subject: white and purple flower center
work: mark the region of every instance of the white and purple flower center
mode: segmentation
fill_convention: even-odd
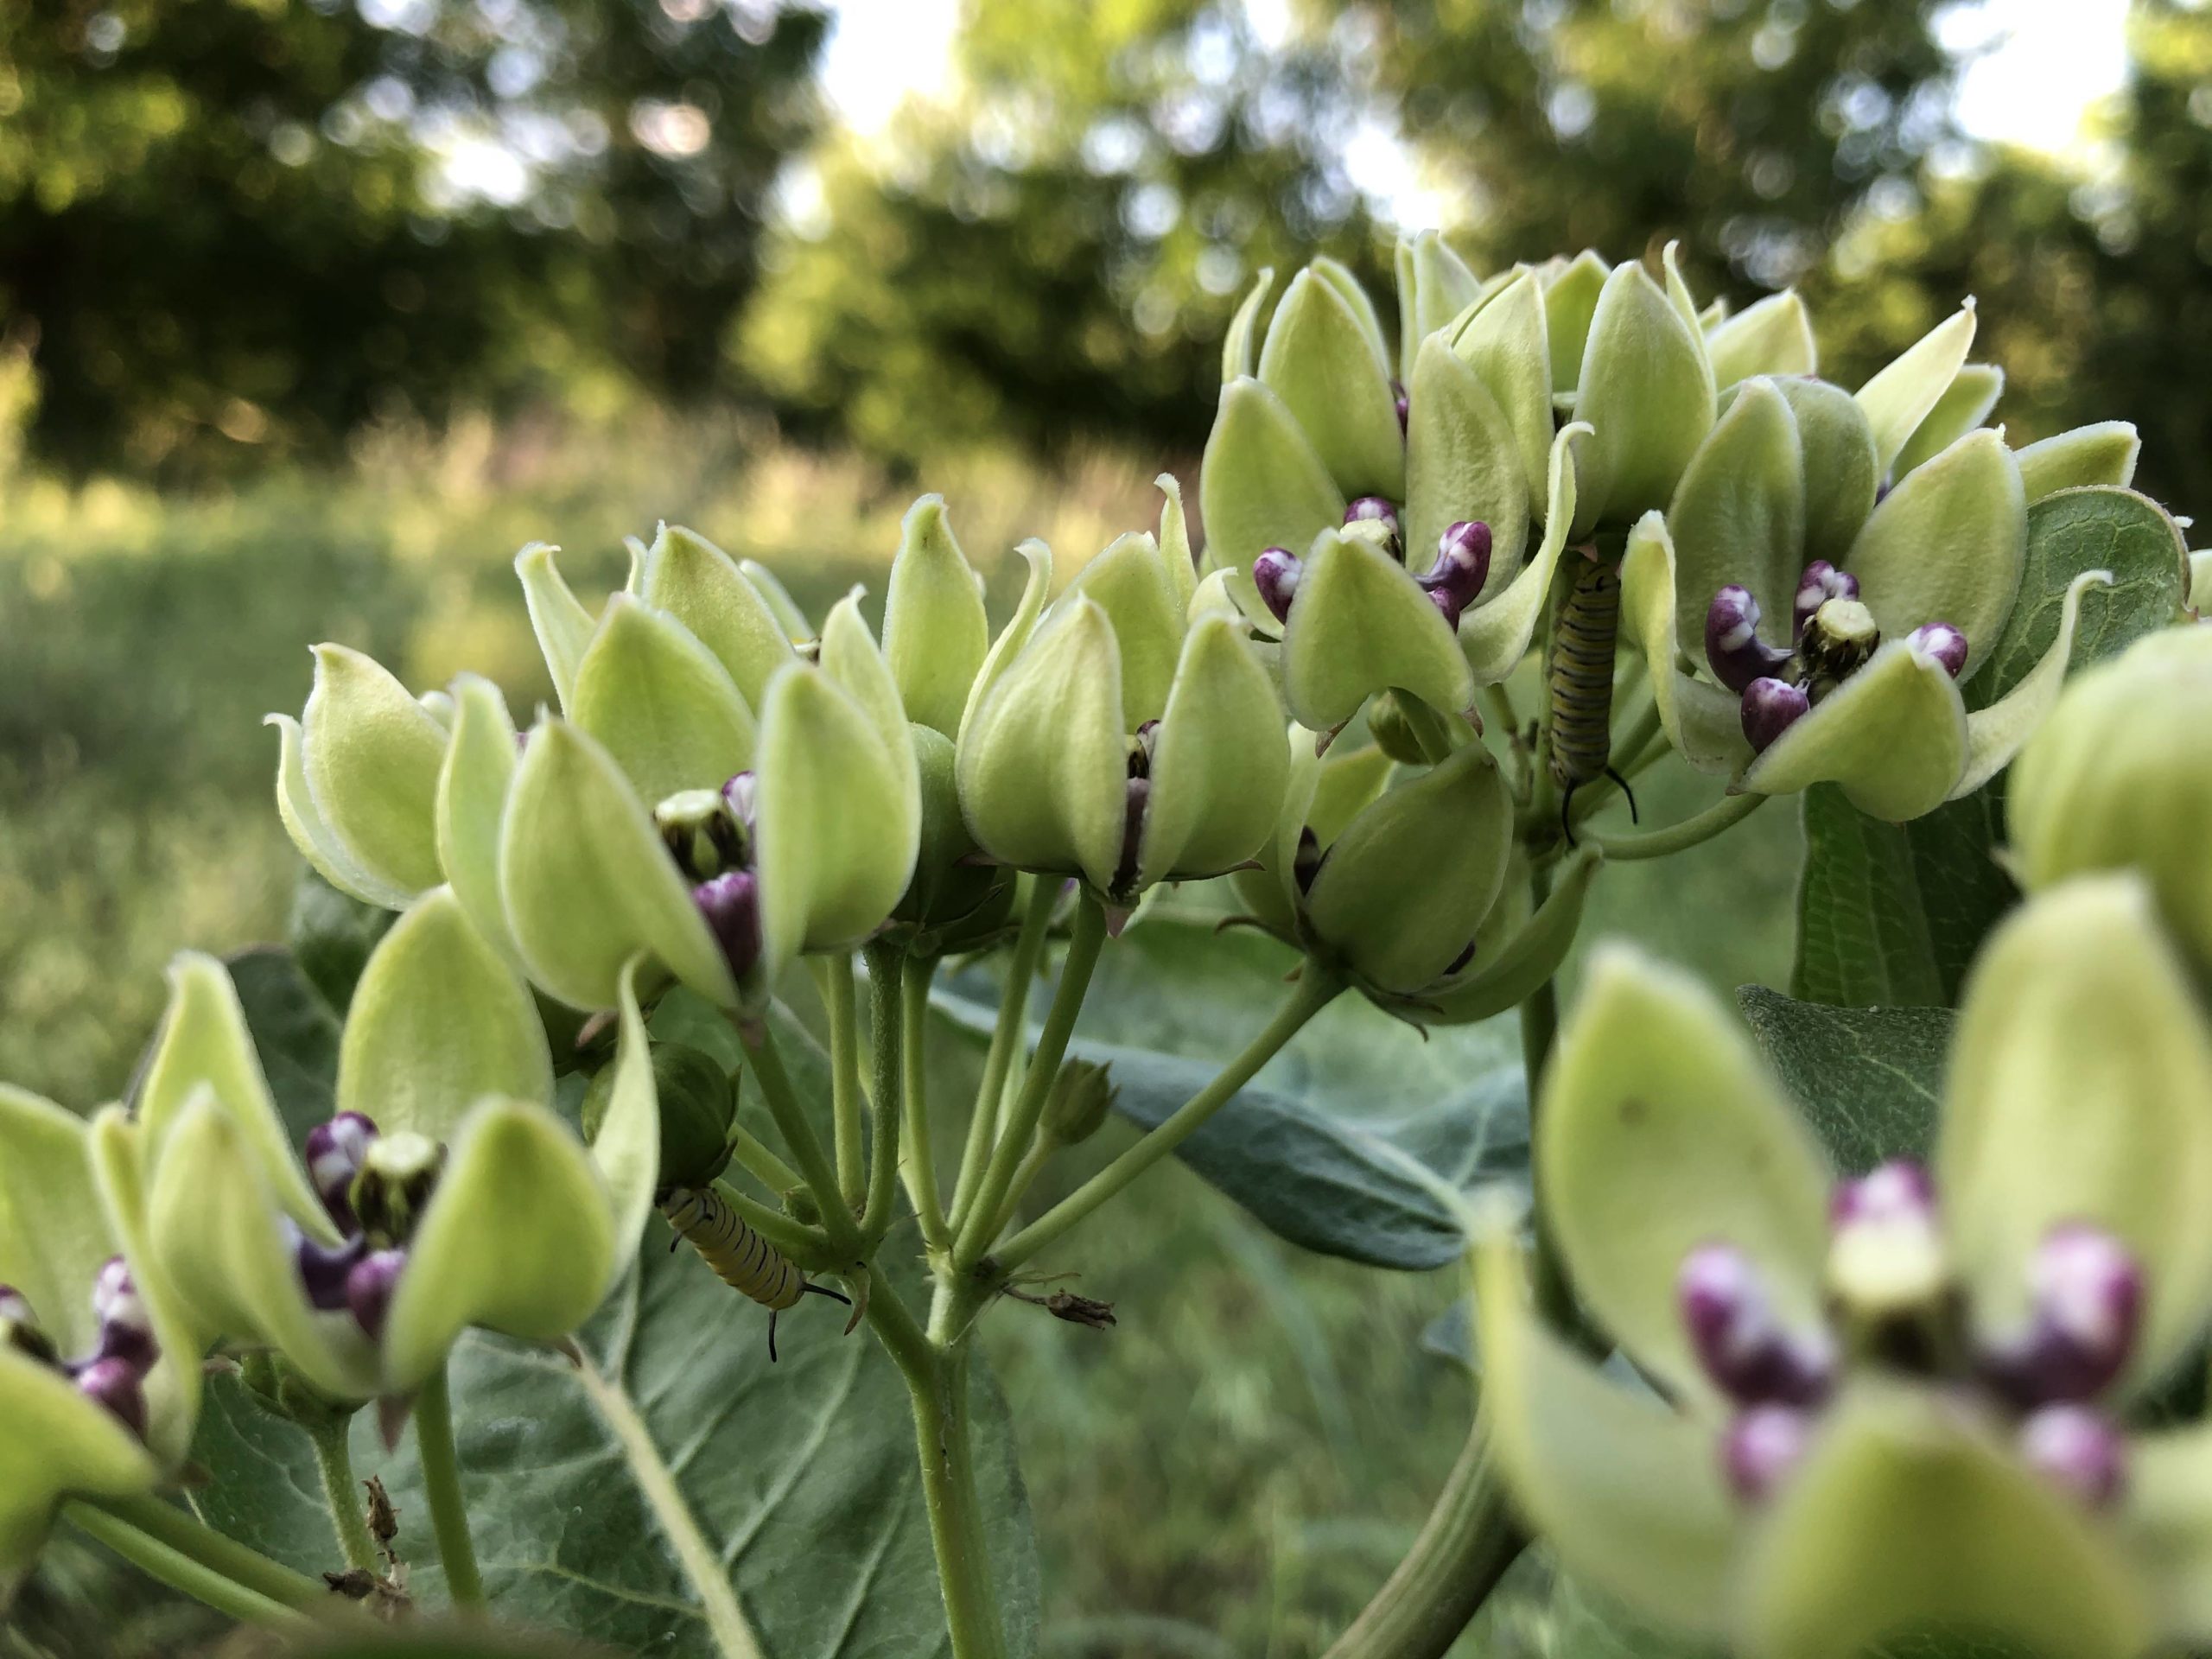
[[[2111,1502],[2125,1479],[2124,1438],[2098,1402],[2123,1371],[2136,1346],[2143,1305],[2143,1275],[2135,1257],[2108,1232],[2082,1224],[2061,1224],[2046,1234],[2029,1265],[2029,1312],[2024,1322],[1998,1332],[1979,1325],[1949,1264],[1931,1179],[1918,1165],[1897,1160],[1838,1186],[1832,1209],[1824,1317],[1811,1327],[1794,1326],[1777,1313],[1758,1270],[1739,1249],[1721,1241],[1699,1246],[1684,1259],[1676,1281],[1680,1315],[1703,1370],[1732,1408],[1719,1445],[1723,1468],[1738,1494],[1754,1502],[1771,1493],[1801,1459],[1844,1372],[1857,1367],[1918,1377],[1974,1402],[2006,1427],[2026,1462],[2093,1507]]]
[[[654,817],[664,844],[691,888],[693,900],[714,936],[734,978],[742,980],[758,961],[761,947],[758,880],[754,866],[755,774],[748,771],[734,774],[718,790],[688,791],[666,798],[655,810]]]
[[[148,1426],[144,1382],[161,1355],[150,1316],[136,1287],[125,1260],[118,1255],[105,1262],[95,1277],[90,1300],[99,1325],[94,1344],[88,1355],[64,1357],[43,1331],[28,1299],[14,1287],[0,1284],[0,1343],[69,1377],[81,1394],[107,1409],[142,1440]]]
[[[326,1246],[287,1220],[296,1271],[311,1305],[321,1312],[348,1312],[371,1339],[380,1339],[392,1296],[407,1262],[409,1242],[442,1173],[444,1149],[422,1135],[407,1132],[385,1135],[364,1114],[346,1111],[308,1131],[304,1155],[311,1183],[343,1238],[337,1246]]]
[[[1450,525],[1440,537],[1435,557],[1428,572],[1414,578],[1454,630],[1462,614],[1480,593],[1490,574],[1493,537],[1486,522],[1461,520]],[[1278,621],[1287,622],[1303,574],[1303,562],[1284,548],[1270,547],[1255,559],[1251,574],[1262,601]],[[1344,524],[1367,537],[1402,564],[1406,555],[1397,507],[1383,497],[1359,497],[1347,506]]]
[[[1882,640],[1872,613],[1859,600],[1859,582],[1850,574],[1821,559],[1805,568],[1792,602],[1792,649],[1768,645],[1758,635],[1762,610],[1748,589],[1732,583],[1718,590],[1708,608],[1704,638],[1707,659],[1717,679],[1740,696],[1742,729],[1756,753],[1768,747],[1810,709],[1849,680],[1873,655]],[[1955,680],[1963,670],[1970,647],[1963,633],[1948,622],[1934,621],[1914,629],[1909,639],[1915,651],[1941,664]]]

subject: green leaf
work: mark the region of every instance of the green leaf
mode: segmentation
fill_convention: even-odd
[[[490,1631],[472,1626],[465,1629],[416,1629],[407,1632],[348,1637],[299,1649],[304,1659],[588,1659],[594,1651],[550,1637]]]
[[[291,954],[308,982],[331,1007],[342,1011],[348,1003],[371,951],[397,917],[392,911],[365,903],[341,892],[310,868],[303,868],[296,884],[287,934]]]
[[[291,1145],[302,1145],[308,1129],[334,1116],[334,1082],[340,1034],[340,1020],[310,976],[305,963],[291,951],[277,946],[257,946],[225,959],[278,1115]]]
[[[1925,1160],[1934,1145],[1942,1072],[1955,1016],[1946,1007],[1844,1008],[1800,1001],[1754,984],[1738,988],[1737,1001],[1765,1057],[1800,1106],[1840,1169],[1855,1175],[1893,1157]]]
[[[1888,823],[1855,810],[1834,785],[1816,785],[1802,798],[1807,852],[1799,895],[1799,938],[1790,994],[1802,1001],[1847,1007],[1954,1005],[1979,941],[2018,898],[2017,888],[1995,861],[2002,811],[2001,779],[1971,796],[1944,805],[1904,825]]]

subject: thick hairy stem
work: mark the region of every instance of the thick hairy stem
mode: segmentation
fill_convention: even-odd
[[[349,1451],[347,1423],[340,1421],[307,1431],[313,1444],[326,1499],[340,1547],[349,1567],[372,1572],[379,1562],[376,1547],[368,1529],[365,1506],[354,1477]]]
[[[879,1243],[894,1219],[904,1113],[902,1099],[906,1071],[903,1062],[904,1020],[900,1000],[905,953],[891,944],[871,943],[866,949],[870,980],[873,1083],[869,1107],[874,1124],[862,1233],[870,1243]]]
[[[485,1597],[468,1523],[453,1432],[448,1372],[443,1365],[423,1388],[416,1402],[414,1415],[427,1504],[453,1604],[464,1610],[482,1608]]]
[[[932,1251],[948,1249],[950,1242],[938,1185],[927,1097],[926,1038],[929,992],[937,966],[935,959],[906,958],[901,986],[902,1058],[905,1072],[902,1087],[902,1105],[905,1120],[903,1166],[909,1192],[925,1241]]]
[[[840,1249],[851,1241],[855,1231],[851,1212],[844,1207],[837,1177],[790,1081],[772,1033],[763,1025],[744,1037],[755,1075],[779,1129],[817,1205],[825,1229]]]
[[[313,1635],[317,1623],[300,1611],[258,1592],[169,1544],[126,1523],[108,1509],[85,1503],[73,1503],[63,1511],[73,1524],[159,1581],[233,1619],[300,1637]]]
[[[966,1221],[994,1143],[1001,1102],[1012,1062],[1020,1047],[1028,998],[1046,942],[1052,914],[1059,899],[1059,884],[1049,877],[1035,876],[1015,944],[954,1188],[950,1227],[956,1236]]]
[[[1676,824],[1654,831],[1608,836],[1590,833],[1581,838],[1585,844],[1597,847],[1610,861],[1660,858],[1686,850],[1717,836],[1758,810],[1769,798],[1760,793],[1725,796],[1713,806]]]
[[[899,1366],[908,1388],[916,1427],[917,1452],[954,1659],[1005,1659],[1003,1627],[986,1548],[980,1492],[976,1483],[969,1425],[967,1349],[963,1339],[943,1345],[927,1337],[896,1292],[880,1285],[868,1305],[868,1321]]]
[[[994,1236],[993,1228],[1016,1173],[1029,1150],[1107,935],[1103,906],[1086,892],[1079,902],[1069,948],[1054,996],[1020,1090],[958,1232],[954,1260],[960,1268],[970,1267],[988,1251]]]
[[[994,1255],[1002,1271],[1019,1266],[1084,1218],[1181,1144],[1241,1089],[1299,1030],[1344,988],[1343,978],[1309,959],[1290,997],[1271,1023],[1205,1088],[1046,1213],[1009,1239]]]
[[[1452,1647],[1526,1542],[1510,1516],[1484,1427],[1478,1420],[1413,1548],[1368,1605],[1326,1653],[1324,1659],[1440,1659]]]
[[[79,1500],[71,1505],[72,1519],[86,1509],[103,1512],[137,1532],[272,1601],[292,1608],[315,1608],[328,1603],[328,1587],[206,1526],[188,1511],[149,1495],[142,1497]]]

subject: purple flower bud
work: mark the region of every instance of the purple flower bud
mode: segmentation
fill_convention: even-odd
[[[1420,586],[1429,594],[1450,625],[1455,628],[1462,613],[1479,594],[1489,575],[1492,550],[1492,535],[1487,524],[1480,521],[1457,521],[1440,536],[1436,561],[1427,575],[1417,578]]]
[[[1409,411],[1409,397],[1406,389],[1402,383],[1393,379],[1391,385],[1397,420],[1402,438],[1408,431]]]
[[[1770,677],[1789,659],[1789,652],[1764,645],[1757,632],[1762,610],[1748,589],[1732,583],[1719,589],[1711,603],[1705,626],[1705,649],[1707,660],[1719,681],[1731,690],[1743,694],[1756,679]]]
[[[1149,799],[1150,783],[1147,777],[1132,776],[1126,781],[1125,820],[1121,855],[1113,880],[1116,891],[1125,891],[1136,878],[1141,836]]]
[[[1856,577],[1838,569],[1827,560],[1818,560],[1808,566],[1802,573],[1793,602],[1793,640],[1802,636],[1807,624],[1824,602],[1834,598],[1858,599],[1860,588]]]
[[[734,977],[742,980],[758,961],[761,947],[757,877],[749,870],[729,870],[695,887],[691,895],[721,948]]]
[[[2118,1497],[2125,1479],[2126,1449],[2122,1433],[2096,1412],[2082,1406],[2061,1404],[2037,1410],[2022,1423],[2018,1442],[2020,1452],[2030,1465],[2088,1504],[2102,1508]]]
[[[143,1370],[154,1363],[160,1355],[151,1317],[135,1286],[126,1260],[119,1255],[110,1258],[103,1266],[96,1280],[92,1299],[92,1309],[99,1323],[99,1357],[120,1359]]]
[[[1779,678],[1761,677],[1753,680],[1744,689],[1740,708],[1742,731],[1755,753],[1763,753],[1796,721],[1810,710],[1810,697],[1803,689]]]
[[[1253,562],[1252,577],[1264,604],[1278,621],[1286,621],[1302,573],[1302,563],[1285,549],[1269,547]]]
[[[2051,1230],[2039,1246],[2029,1267],[2033,1314],[2026,1332],[1985,1354],[1982,1370],[1990,1384],[2022,1409],[2093,1399],[2119,1376],[2133,1351],[2140,1321],[2144,1287],[2140,1265],[2113,1236],[2084,1224],[2068,1224]]]
[[[1347,525],[1363,522],[1374,522],[1385,525],[1394,539],[1399,535],[1401,525],[1396,506],[1386,498],[1376,494],[1355,499],[1348,505],[1342,522]]]
[[[1915,628],[1909,636],[1909,642],[1915,649],[1941,663],[1949,676],[1955,680],[1963,670],[1970,648],[1963,632],[1949,623],[1936,621]]]
[[[379,1135],[376,1123],[359,1112],[345,1112],[310,1129],[305,1141],[305,1156],[309,1179],[340,1230],[351,1232],[356,1225],[349,1198],[350,1189],[367,1156],[368,1147]]]
[[[140,1368],[120,1357],[97,1357],[75,1372],[76,1389],[86,1397],[107,1408],[133,1433],[143,1438],[146,1423],[146,1405]]]
[[[1683,1320],[1702,1365],[1713,1382],[1738,1404],[1816,1404],[1827,1393],[1832,1368],[1824,1343],[1794,1338],[1776,1319],[1755,1268],[1739,1249],[1722,1243],[1700,1246],[1685,1258],[1676,1283]]]
[[[346,1307],[346,1276],[369,1251],[365,1238],[357,1234],[337,1247],[326,1247],[287,1220],[286,1225],[296,1272],[312,1307],[328,1313]]]
[[[726,781],[721,791],[725,805],[749,831],[755,824],[757,782],[756,774],[750,771],[737,772]]]
[[[1751,1503],[1769,1497],[1802,1459],[1810,1441],[1814,1422],[1808,1414],[1785,1405],[1758,1405],[1738,1414],[1725,1429],[1722,1443],[1722,1468],[1737,1495]]]
[[[391,1249],[368,1253],[352,1268],[346,1279],[343,1304],[350,1308],[359,1325],[372,1339],[380,1339],[391,1299],[407,1261],[405,1251]]]
[[[1830,1222],[1839,1229],[1851,1224],[1912,1221],[1933,1224],[1936,1208],[1936,1190],[1932,1178],[1923,1166],[1914,1160],[1900,1159],[1880,1164],[1866,1176],[1840,1183],[1831,1198]]]

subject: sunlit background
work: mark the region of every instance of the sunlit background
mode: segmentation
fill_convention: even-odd
[[[1072,562],[1154,514],[1154,474],[1192,465],[1212,415],[1223,326],[1255,272],[1328,251],[1383,283],[1395,230],[1440,226],[1480,270],[1588,246],[1629,259],[1676,239],[1700,299],[1800,286],[1819,318],[1827,372],[1848,385],[1974,293],[2014,441],[2113,416],[2143,429],[2142,484],[2184,515],[2212,506],[2212,9],[2168,0],[855,0],[823,11],[769,0],[0,0],[0,1076],[86,1107],[124,1089],[178,945],[225,950],[283,932],[297,865],[270,808],[276,745],[259,717],[302,702],[313,639],[361,645],[423,688],[476,667],[526,710],[546,690],[507,562],[525,540],[556,540],[581,586],[620,571],[620,538],[669,517],[779,567],[810,602],[881,574],[913,493],[942,490],[969,555],[1005,588],[1007,548],[1040,534]],[[1060,1656],[1317,1654],[1403,1550],[1465,1427],[1465,1379],[1416,1340],[1454,1286],[1300,1257],[1173,1170],[1100,1243],[1124,1320],[1112,1336],[1009,1324],[991,1340],[1019,1414],[1046,1564],[1048,1650]],[[1770,810],[1713,858],[1607,877],[1601,905],[1726,986],[1787,972],[1796,826]],[[169,1654],[206,1632],[92,1558],[53,1566],[0,1654]],[[1644,1655],[1535,1565],[1465,1649],[1486,1655]]]

